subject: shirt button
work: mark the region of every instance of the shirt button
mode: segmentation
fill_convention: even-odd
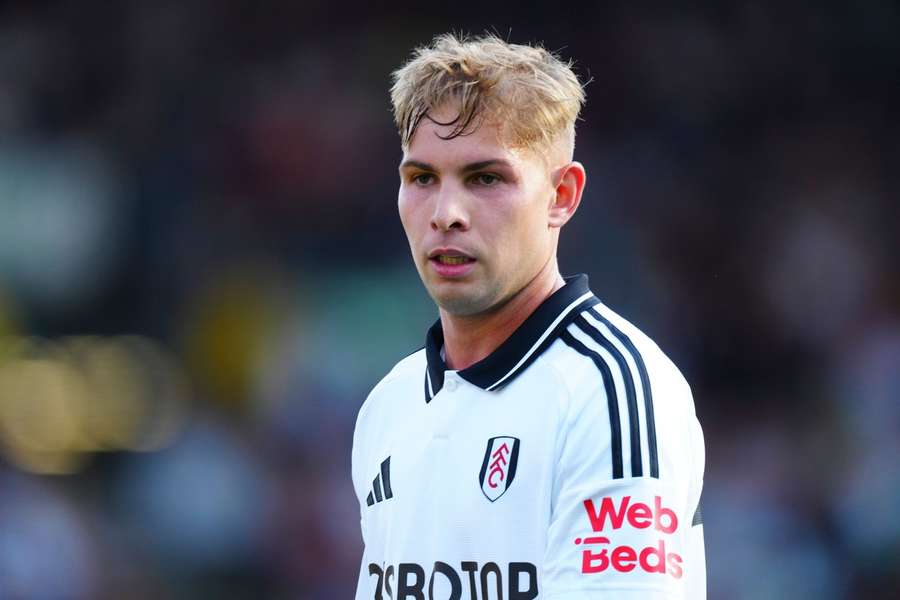
[[[449,379],[448,381],[447,379],[445,386],[449,392],[453,392],[456,390],[457,386],[457,381],[453,379]]]

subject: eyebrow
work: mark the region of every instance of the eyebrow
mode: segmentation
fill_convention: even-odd
[[[460,173],[464,174],[484,169],[492,166],[511,167],[511,163],[506,159],[492,159],[470,163],[465,165],[460,169]],[[430,164],[425,162],[410,159],[403,162],[399,167],[401,171],[408,168],[417,168],[424,171],[437,172],[437,168]]]

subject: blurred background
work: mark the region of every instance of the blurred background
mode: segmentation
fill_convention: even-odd
[[[590,177],[582,209],[562,237],[561,264],[564,273],[587,272],[597,295],[656,339],[691,382],[708,449],[705,508],[710,600],[900,599],[900,218],[898,214],[900,159],[900,5],[893,1],[692,3],[677,10],[662,2],[556,7],[537,2],[447,7],[407,3],[388,9],[364,2],[139,1],[101,2],[0,1],[0,599],[340,599],[353,597],[361,545],[348,459],[355,414],[368,391],[395,362],[422,344],[436,311],[418,281],[396,213],[398,142],[389,111],[389,72],[435,33],[492,29],[514,42],[540,41],[570,59],[589,86],[576,153]]]

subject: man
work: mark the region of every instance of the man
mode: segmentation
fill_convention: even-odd
[[[569,66],[542,48],[510,44],[492,36],[463,40],[445,34],[394,73],[392,100],[404,151],[400,169],[399,212],[420,277],[439,308],[440,318],[427,333],[426,347],[401,361],[373,390],[360,411],[354,436],[353,481],[360,504],[365,547],[356,599],[477,600],[704,599],[705,566],[699,502],[704,464],[703,442],[689,387],[680,373],[651,340],[604,305],[589,291],[586,277],[561,278],[555,257],[560,230],[577,211],[586,180],[585,168],[574,160],[574,124],[584,99],[581,85]]]

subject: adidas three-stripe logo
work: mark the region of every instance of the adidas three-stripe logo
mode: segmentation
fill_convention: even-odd
[[[392,498],[393,496],[390,477],[390,463],[391,457],[389,456],[381,463],[380,472],[373,481],[373,491],[370,491],[366,499],[367,506],[372,506],[376,503]]]
[[[631,476],[640,477],[644,475],[643,447],[645,438],[649,476],[659,479],[659,465],[652,392],[646,366],[633,341],[600,313],[595,306],[576,316],[570,325],[559,334],[562,341],[579,353],[591,359],[600,372],[606,393],[611,435],[612,463],[612,478],[617,479],[624,477],[624,471],[622,423],[627,423],[629,435],[628,442]],[[619,400],[623,395],[626,401],[627,416],[624,422],[620,417]],[[642,440],[642,430],[646,434]]]

